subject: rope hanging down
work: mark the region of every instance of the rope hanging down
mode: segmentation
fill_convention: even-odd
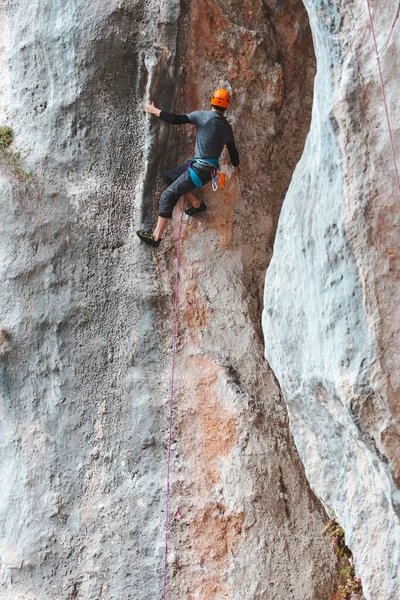
[[[371,26],[371,30],[373,38],[375,49],[379,72],[380,78],[382,96],[384,104],[389,135],[396,180],[399,196],[400,199],[400,182],[395,151],[393,138],[388,109],[385,91],[383,76],[380,60],[377,43],[370,4],[370,0],[366,0],[368,8],[369,17]],[[393,22],[392,27],[393,28],[398,16],[398,11],[395,18]],[[391,35],[391,31],[388,38],[389,41]]]
[[[177,340],[178,307],[179,275],[179,256],[181,235],[183,222],[184,208],[184,201],[182,201],[182,211],[177,240],[176,249],[175,274],[175,289],[174,312],[173,341],[172,356],[170,394],[169,401],[169,425],[168,448],[167,474],[166,487],[166,506],[165,529],[164,564],[163,591],[163,600],[167,600],[167,566],[168,544],[168,536],[170,527],[169,520],[169,507],[170,485],[171,461],[172,426],[172,416],[175,375],[175,363]],[[174,514],[174,520],[177,513]]]

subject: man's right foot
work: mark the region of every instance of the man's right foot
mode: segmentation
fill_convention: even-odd
[[[159,240],[155,240],[153,234],[153,233],[145,231],[146,230],[138,230],[136,232],[139,238],[146,243],[152,246],[157,247],[160,245],[161,239]]]
[[[193,206],[185,210],[185,214],[190,215],[188,216],[193,216],[198,213],[205,212],[203,211],[207,210],[207,207],[203,201],[198,207],[193,207]]]

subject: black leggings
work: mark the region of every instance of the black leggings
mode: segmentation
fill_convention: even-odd
[[[195,189],[196,187],[190,176],[187,163],[186,163],[166,172],[163,176],[164,181],[169,186],[161,195],[159,211],[159,216],[166,218],[172,218],[173,210],[181,196]]]

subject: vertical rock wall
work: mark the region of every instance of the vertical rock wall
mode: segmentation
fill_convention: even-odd
[[[346,541],[354,553],[357,573],[361,576],[366,597],[371,600],[392,600],[399,595],[400,536],[399,376],[399,242],[400,194],[397,187],[366,1],[354,0],[350,2],[307,2],[317,59],[312,125],[301,161],[297,167],[281,214],[272,261],[267,274],[265,290],[264,330],[267,357],[282,387],[289,411],[291,426],[309,481],[330,512],[335,512],[346,533]],[[400,156],[399,134],[400,112],[398,100],[400,47],[398,20],[394,35],[381,60],[397,160]],[[372,1],[372,11],[379,49],[384,45],[397,3],[379,4]]]
[[[0,599],[35,598],[39,600],[148,600],[161,597],[166,449],[172,330],[172,300],[177,214],[158,252],[141,245],[133,232],[143,223],[149,224],[156,213],[160,187],[159,170],[189,157],[194,149],[191,128],[170,128],[143,115],[142,102],[151,98],[164,108],[185,111],[208,106],[209,91],[220,85],[231,85],[234,99],[231,115],[242,157],[243,178],[240,186],[232,180],[219,196],[203,190],[210,212],[196,220],[185,219],[180,274],[179,334],[173,444],[172,513],[179,508],[181,517],[171,529],[168,580],[168,599],[326,600],[336,591],[336,558],[321,534],[326,514],[307,485],[289,430],[280,391],[263,357],[260,321],[263,278],[283,197],[302,150],[310,119],[314,58],[306,13],[300,1],[280,2],[175,1],[13,2],[1,3],[1,120],[12,125],[26,174],[15,175],[6,159],[1,161],[1,237],[0,564]]]

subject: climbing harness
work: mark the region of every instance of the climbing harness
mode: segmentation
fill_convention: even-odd
[[[207,159],[193,158],[188,160],[188,168],[191,179],[196,188],[201,188],[204,184],[200,177],[192,167],[192,165],[197,164],[201,166],[211,167],[218,166],[218,159]],[[212,177],[213,170],[211,174]]]
[[[218,159],[206,159],[196,158],[192,160],[202,166],[218,166]]]
[[[204,185],[199,176],[191,167],[191,165],[196,163],[202,166],[208,166],[214,167],[218,166],[218,159],[205,159],[195,158],[188,161],[189,165],[189,170],[190,176],[196,188],[200,188]],[[224,187],[225,183],[225,174],[213,168],[211,174],[212,188],[214,192],[220,188]]]
[[[214,192],[220,188],[224,187],[225,183],[225,174],[215,169],[214,168],[211,172],[212,188]],[[202,166],[218,166],[218,159],[195,159],[195,162]]]
[[[382,96],[385,110],[390,142],[397,186],[400,198],[400,180],[395,151],[392,131],[390,121],[385,91],[383,76],[380,60],[380,53],[378,49],[371,9],[370,0],[366,0],[367,4],[371,28],[378,66],[379,72]],[[400,3],[388,37],[385,46],[386,46],[391,37],[392,31],[399,15]]]
[[[395,25],[400,14],[400,0],[398,0],[398,5],[391,25],[388,36],[384,44],[379,52],[378,51],[377,57],[380,57],[382,54],[386,49],[390,41]]]
[[[173,402],[175,375],[175,362],[177,343],[178,304],[179,278],[179,260],[180,244],[183,221],[184,209],[184,204],[182,204],[182,212],[180,222],[176,247],[175,274],[175,288],[173,338],[170,391],[169,402],[169,424],[168,447],[167,473],[166,484],[166,505],[165,528],[164,563],[163,590],[163,595],[162,600],[167,600],[167,566],[168,544],[168,535],[173,523],[177,520],[180,515],[179,509],[175,512],[171,524],[169,521],[169,508],[170,486],[171,462],[172,428]]]

